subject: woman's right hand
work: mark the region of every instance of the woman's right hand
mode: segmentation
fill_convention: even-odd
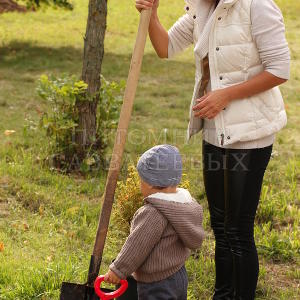
[[[156,11],[159,5],[159,0],[136,0],[135,2],[136,9],[140,12],[144,9],[148,9],[152,8],[154,12],[155,11]]]
[[[157,9],[159,5],[159,0],[135,0],[135,5],[137,10],[140,12],[145,9],[146,10],[152,9],[151,17],[149,27],[149,35],[153,46],[157,54],[160,58],[167,58],[168,56],[168,43],[169,39],[168,37],[168,33],[165,29],[160,23],[157,13]]]

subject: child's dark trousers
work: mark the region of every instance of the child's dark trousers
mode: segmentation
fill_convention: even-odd
[[[167,278],[163,280],[155,282],[149,283],[142,283],[138,282],[137,286],[138,294],[138,299],[141,300],[187,300],[187,293],[188,279],[185,267],[183,266],[179,271]]]

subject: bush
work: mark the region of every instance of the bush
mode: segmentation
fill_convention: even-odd
[[[40,119],[40,126],[44,131],[49,140],[48,159],[54,167],[66,171],[77,168],[76,154],[75,131],[79,121],[79,114],[76,105],[76,101],[90,101],[86,95],[87,85],[84,81],[78,81],[75,76],[64,75],[61,77],[48,76],[44,75],[39,80],[37,90],[39,96],[47,102],[50,106],[49,112],[44,112]],[[122,100],[121,95],[123,84],[118,84],[114,82],[108,82],[102,76],[101,81],[101,89],[99,95],[99,102],[97,108],[97,121],[96,138],[93,145],[89,149],[84,160],[80,164],[80,170],[86,172],[93,168],[100,166],[106,149],[108,144],[108,136],[112,129],[116,128],[118,120],[120,108]]]
[[[119,230],[126,235],[128,235],[130,230],[130,226],[134,213],[144,204],[143,197],[140,190],[140,179],[137,170],[133,165],[129,165],[127,179],[124,181],[119,181],[117,184],[116,198],[115,199],[114,216],[115,224],[117,225]],[[183,174],[183,178],[180,187],[188,189],[190,186],[189,180],[186,178],[186,174]]]

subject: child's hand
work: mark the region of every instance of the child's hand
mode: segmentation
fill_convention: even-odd
[[[119,284],[121,279],[113,272],[110,269],[104,276],[104,281],[108,283],[115,284]]]

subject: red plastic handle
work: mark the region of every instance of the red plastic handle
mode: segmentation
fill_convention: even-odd
[[[100,287],[102,282],[104,281],[104,277],[103,275],[98,277],[97,278],[95,281],[94,286],[96,294],[100,297],[101,300],[105,300],[114,299],[120,296],[126,291],[128,287],[128,283],[127,280],[122,280],[120,281],[120,285],[121,285],[119,289],[115,291],[108,293],[103,292]]]

